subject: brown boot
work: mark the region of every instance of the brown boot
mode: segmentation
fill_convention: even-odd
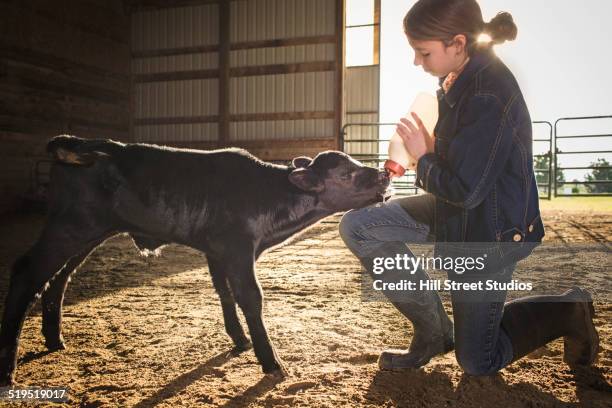
[[[564,336],[564,361],[571,367],[583,365],[591,365],[596,361],[599,347],[599,337],[594,325],[593,320],[595,312],[591,295],[589,292],[580,288],[574,288],[572,295],[577,297],[574,312],[572,319],[575,323],[572,328],[572,333]]]
[[[379,368],[384,370],[415,369],[427,364],[434,356],[446,353],[454,349],[454,339],[453,324],[446,313],[437,294],[431,294],[431,304],[423,305],[408,303],[393,302],[394,306],[406,317],[411,321],[414,329],[414,334],[408,350],[401,350],[391,349],[383,351],[378,361]]]
[[[519,299],[506,303],[502,320],[502,327],[510,339],[513,347],[513,362],[555,339],[564,336],[564,361],[571,366],[584,365],[592,365],[596,360],[599,347],[599,338],[593,322],[594,310],[591,296],[589,292],[578,287],[574,287],[561,295],[549,296],[533,296]]]

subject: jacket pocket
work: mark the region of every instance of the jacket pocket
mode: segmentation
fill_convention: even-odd
[[[497,236],[498,240],[498,246],[501,256],[504,257],[513,252],[521,248],[525,241],[525,232],[515,226],[502,232]]]

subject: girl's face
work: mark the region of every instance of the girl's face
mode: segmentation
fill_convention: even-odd
[[[465,36],[461,35],[457,35],[448,46],[442,40],[415,40],[408,38],[409,43],[415,53],[414,66],[422,66],[424,71],[432,75],[440,78],[444,77],[461,66],[467,57],[465,45]]]

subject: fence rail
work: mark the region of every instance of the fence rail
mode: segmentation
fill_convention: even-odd
[[[590,166],[561,166],[559,163],[559,158],[565,155],[607,155],[612,153],[612,150],[560,150],[558,141],[589,139],[594,138],[598,139],[608,138],[610,142],[602,144],[605,146],[610,146],[612,141],[612,125],[611,132],[602,134],[598,133],[592,134],[570,135],[559,135],[559,130],[560,124],[576,121],[600,121],[605,119],[612,120],[612,115],[605,115],[603,116],[593,116],[571,117],[560,118],[555,121],[554,126],[554,142],[552,151],[554,152],[554,166],[553,189],[556,197],[579,196],[612,196],[612,180],[606,177],[604,180],[598,179],[593,179],[586,181],[570,181],[562,180],[563,171],[568,170],[591,170],[593,175],[597,171],[608,170],[612,169],[612,166],[606,165],[599,166],[595,163],[601,158],[597,156]],[[559,186],[574,185],[568,194],[565,188],[559,193]],[[586,193],[577,188],[578,184],[586,187]],[[604,159],[604,164],[608,161]]]
[[[584,150],[558,151],[558,140],[593,138],[612,138],[612,133],[598,133],[578,135],[558,135],[559,124],[565,121],[612,119],[612,115],[608,116],[593,116],[562,118],[556,120],[553,124],[547,121],[533,121],[534,134],[537,127],[546,127],[545,137],[537,137],[533,139],[534,145],[545,143],[544,153],[534,154],[534,173],[536,177],[540,198],[549,200],[554,196],[612,196],[612,180],[607,179],[603,180],[596,179],[584,181],[565,181],[560,179],[563,170],[611,170],[612,166],[603,165],[575,166],[559,166],[559,156],[574,154],[585,155],[608,154],[612,153],[610,150]],[[395,123],[374,122],[376,123],[346,123],[341,130],[340,146],[342,150],[366,164],[381,168],[388,157],[386,153],[387,149],[384,144],[389,142],[389,138],[371,137],[362,137],[358,131],[356,137],[351,137],[352,130],[362,128],[374,128],[377,136],[382,127],[395,126]],[[409,170],[404,176],[393,182],[398,194],[417,194],[419,189],[414,186],[415,173]],[[575,193],[569,194],[558,191],[560,185],[584,185],[589,191],[596,190],[601,192],[593,193]],[[364,152],[364,145],[373,151]],[[591,188],[587,186],[606,186],[603,188]],[[606,142],[605,146],[612,145]],[[390,130],[389,135],[394,133]]]

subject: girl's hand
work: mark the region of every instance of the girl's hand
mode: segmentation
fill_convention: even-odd
[[[422,121],[416,113],[410,112],[417,126],[416,126],[409,120],[405,118],[400,119],[400,123],[398,123],[396,130],[402,139],[407,151],[417,162],[423,155],[434,151],[434,138],[429,134]]]

